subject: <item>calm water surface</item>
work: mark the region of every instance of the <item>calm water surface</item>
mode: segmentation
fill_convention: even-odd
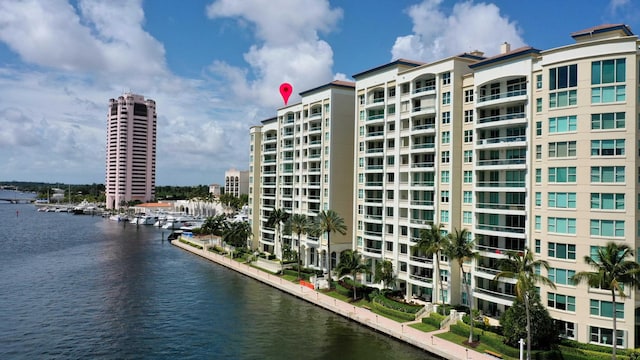
[[[434,359],[424,352],[367,329],[324,310],[172,246],[161,238],[169,234],[157,228],[122,224],[96,217],[58,213],[36,212],[33,205],[0,204],[0,343],[0,359],[345,359]]]

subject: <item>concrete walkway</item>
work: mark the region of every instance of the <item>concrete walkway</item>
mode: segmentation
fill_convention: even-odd
[[[285,280],[280,277],[252,267],[215,253],[190,246],[175,239],[172,244],[185,250],[205,258],[260,281],[266,284],[333,312],[383,333],[445,359],[460,360],[496,359],[489,355],[480,353],[475,351],[439,338],[435,335],[448,330],[439,330],[427,333],[418,330],[408,326],[412,322],[406,323],[400,323],[374,313],[367,309],[352,305],[336,299],[315,290]]]

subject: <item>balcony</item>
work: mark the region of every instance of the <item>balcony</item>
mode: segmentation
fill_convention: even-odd
[[[501,299],[506,301],[506,305],[512,305],[512,304],[515,299],[515,295],[509,294],[499,290],[498,289],[492,290],[476,287],[474,290],[476,296],[484,294],[487,295]],[[479,297],[483,298],[482,296]]]
[[[433,181],[411,181],[411,186],[418,186],[433,187],[435,182]]]
[[[435,92],[436,88],[435,85],[429,85],[421,87],[420,87],[413,90],[413,94],[418,94],[431,91],[431,92]]]
[[[486,230],[496,232],[512,233],[517,234],[524,234],[525,230],[523,227],[517,227],[502,225],[477,224],[475,229]]]
[[[475,187],[476,186],[480,188],[524,188],[525,186],[525,181],[480,181],[475,183]]]
[[[412,163],[411,166],[413,168],[433,168],[434,166],[434,162],[420,162],[418,163]]]
[[[476,163],[477,166],[492,166],[515,165],[522,165],[526,163],[526,158],[514,158],[510,159],[496,159],[478,160]]]
[[[411,149],[435,149],[435,143],[420,143],[416,144],[411,145]]]
[[[485,209],[509,210],[524,211],[525,209],[525,204],[513,204],[491,203],[476,203],[476,208]]]
[[[478,97],[478,103],[485,103],[490,101],[499,100],[503,100],[507,99],[512,100],[519,100],[524,97],[525,101],[527,94],[527,89],[522,89],[520,90],[516,90],[508,91],[500,93],[496,93]]]
[[[433,264],[433,260],[432,257],[421,256],[417,256],[411,255],[413,256],[410,256],[409,260],[413,262],[417,262],[419,263],[432,265]]]
[[[409,274],[409,278],[412,280],[414,280],[425,284],[432,285],[433,281],[432,277],[428,277],[424,275],[420,274]]]
[[[422,124],[420,125],[416,125],[411,127],[411,130],[415,132],[422,131],[431,130],[435,130],[435,124]]]
[[[525,142],[527,137],[523,136],[507,136],[505,137],[501,137],[491,138],[481,139],[476,142],[477,145],[487,145],[500,144],[516,142]]]
[[[424,200],[411,200],[410,203],[411,205],[418,206],[434,206],[434,201]]]
[[[493,254],[503,255],[510,251],[524,251],[524,248],[518,249],[513,249],[503,248],[495,246],[481,245],[481,244],[475,246],[476,250]]]

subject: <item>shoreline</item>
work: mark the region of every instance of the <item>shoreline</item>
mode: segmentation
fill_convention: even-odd
[[[336,299],[310,288],[285,280],[280,277],[236,261],[229,258],[206,250],[206,248],[201,249],[182,243],[178,240],[172,240],[171,244],[184,250],[209,260],[282,291],[365,326],[376,331],[423,350],[434,356],[444,359],[460,360],[475,359],[488,359],[492,357],[439,338],[433,335],[444,331],[442,330],[426,333],[374,313],[369,310]]]

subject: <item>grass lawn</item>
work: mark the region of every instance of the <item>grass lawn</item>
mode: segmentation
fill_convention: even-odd
[[[439,330],[440,329],[430,324],[422,323],[418,323],[409,325],[411,327],[424,332],[431,332],[437,330]]]
[[[500,352],[484,344],[483,344],[481,340],[475,348],[471,347],[466,344],[468,337],[464,337],[450,332],[440,334],[436,335],[438,337],[448,341],[474,350],[480,353],[484,354],[485,350],[490,350],[495,352],[500,353]],[[508,360],[517,360],[517,358],[510,357],[503,354],[503,359]]]

